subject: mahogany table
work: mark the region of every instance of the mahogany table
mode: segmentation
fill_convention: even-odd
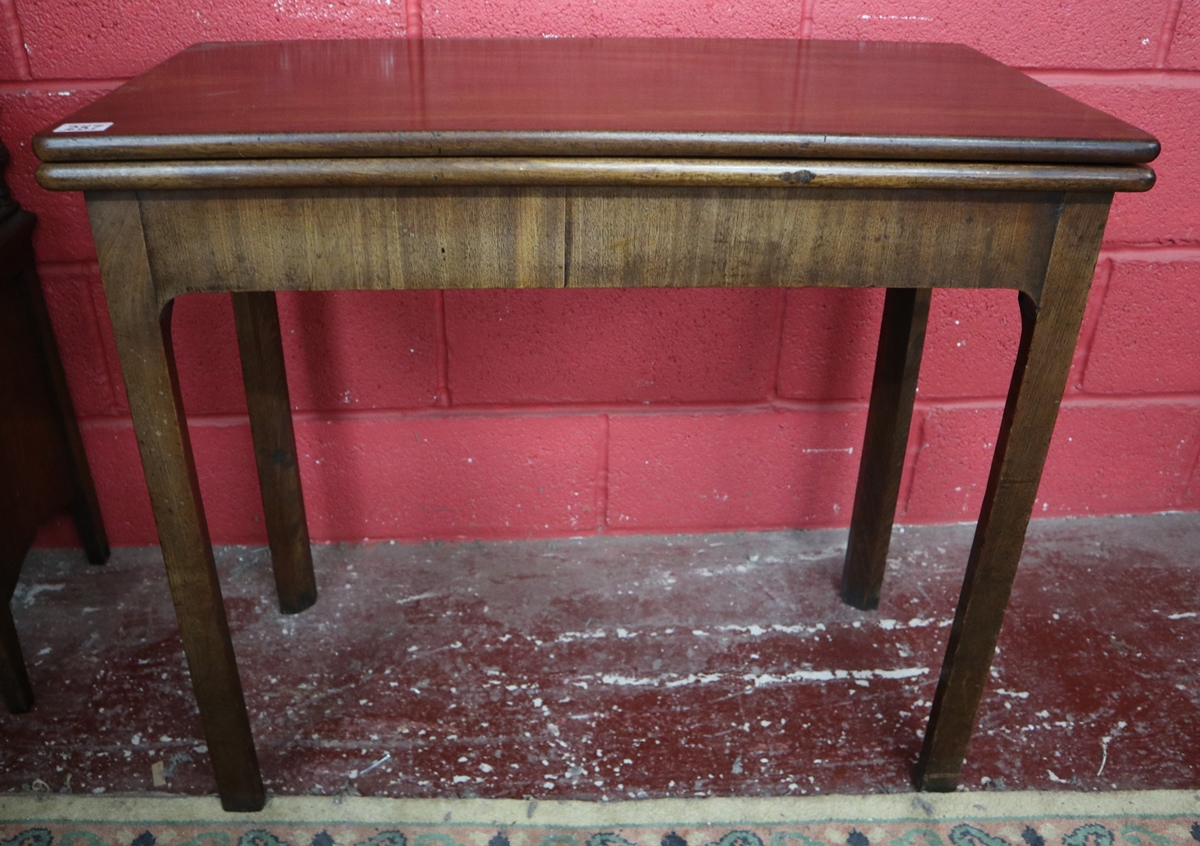
[[[879,600],[932,288],[1006,288],[1017,292],[1023,330],[986,493],[915,778],[919,788],[946,791],[955,787],[996,643],[1064,387],[1113,192],[1149,190],[1156,139],[960,45],[806,41],[563,40],[424,40],[203,44],[192,47],[35,137],[40,183],[50,189],[84,191],[179,625],[223,805],[229,810],[258,810],[265,798],[217,579],[169,339],[172,300],[190,292],[231,291],[274,570],[283,611],[300,611],[316,600],[273,291],[557,287],[823,286],[888,288],[842,587],[847,602],[872,609]]]

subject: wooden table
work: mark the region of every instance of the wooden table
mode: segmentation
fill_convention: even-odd
[[[172,354],[170,323],[172,299],[190,292],[232,291],[271,553],[283,611],[300,611],[316,600],[274,297],[275,290],[569,287],[818,286],[888,288],[842,589],[848,603],[873,609],[879,600],[932,288],[1007,288],[1017,292],[1023,331],[984,502],[915,779],[924,790],[954,789],[982,695],[1064,387],[1113,192],[1150,189],[1156,139],[964,47],[952,45],[728,40],[560,40],[357,41],[196,45],[35,137],[39,182],[48,189],[84,190],[175,607],[223,805],[230,810],[258,810],[264,794],[213,560]]]

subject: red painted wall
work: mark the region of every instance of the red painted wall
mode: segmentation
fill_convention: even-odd
[[[648,291],[281,294],[281,309],[312,533],[315,540],[481,538],[839,526],[848,522],[881,298],[876,291]],[[367,36],[730,36],[963,41],[1156,134],[1164,144],[1153,192],[1117,198],[1037,510],[1039,516],[1113,514],[1200,508],[1200,0],[1019,0],[1001,4],[973,0],[242,0],[0,0],[0,103],[3,138],[14,156],[9,178],[20,201],[41,216],[36,243],[43,279],[112,538],[117,545],[156,542],[81,196],[47,194],[35,185],[32,133],[194,41]],[[1015,293],[938,291],[899,510],[908,523],[972,520],[980,501],[1018,332]],[[223,296],[184,297],[176,309],[177,349],[205,502],[216,542],[262,543],[264,539],[229,303]],[[65,518],[43,533],[43,543],[75,542]]]

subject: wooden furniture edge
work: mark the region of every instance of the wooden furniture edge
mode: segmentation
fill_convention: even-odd
[[[865,161],[593,158],[438,158],[265,159],[226,161],[43,163],[35,173],[40,186],[50,190],[151,190],[164,189],[435,186],[648,186],[963,189],[1098,192],[1143,192],[1154,186],[1155,171],[1143,165],[1081,165],[871,162]]]
[[[636,187],[447,186],[423,188],[232,188],[85,192],[87,205],[122,193],[136,196],[151,258],[159,308],[178,295],[208,291],[456,289],[662,287],[1004,288],[1025,291],[1036,299],[1050,251],[1049,234],[1062,208],[1065,192],[952,190],[924,191],[891,188],[829,189],[795,193],[789,188],[678,187],[653,185]],[[243,239],[230,233],[265,228],[275,233],[270,239]],[[171,247],[183,240],[208,246],[182,254]],[[787,243],[786,256],[776,254],[770,243]],[[1077,196],[1111,198],[1112,192],[1089,192]],[[738,257],[732,264],[719,261],[717,252]],[[831,233],[843,227],[854,235],[838,238]],[[311,227],[308,220],[344,222]]]
[[[97,134],[66,136],[43,132],[33,138],[33,149],[42,161],[66,162],[217,159],[274,158],[497,156],[535,157],[540,156],[675,156],[843,159],[871,159],[1020,162],[1072,162],[1082,164],[1125,164],[1151,162],[1161,152],[1157,140],[961,138],[873,135],[787,134],[698,132],[529,131],[436,131],[428,132],[339,132],[253,135],[200,133],[178,136],[104,136]]]

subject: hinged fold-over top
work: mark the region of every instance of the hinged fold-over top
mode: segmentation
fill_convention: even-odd
[[[101,132],[42,132],[34,144],[45,161],[325,156],[528,155],[654,155],[937,160],[1137,163],[1151,160],[1159,150],[1155,138],[962,45],[778,40],[634,39],[428,39],[276,42],[195,45],[81,110],[61,123],[110,125]]]
[[[965,173],[952,184],[1015,188],[1050,185],[1052,173],[1028,165],[1101,167],[1105,173],[1058,174],[1063,187],[1075,190],[1146,190],[1153,182],[1152,171],[1126,166],[1151,161],[1160,148],[1153,136],[1052,89],[965,46],[946,44],[717,39],[401,39],[200,44],[193,46],[36,136],[33,147],[45,163],[128,163],[124,168],[43,167],[38,179],[51,188],[184,187],[203,185],[281,186],[306,183],[304,159],[346,160],[333,183],[429,184],[462,175],[450,159],[507,159],[510,180],[573,183],[600,169],[611,185],[623,165],[638,160],[630,181],[652,180],[687,185],[714,160],[764,163],[761,169],[740,167],[746,178],[815,187],[831,185],[827,168],[780,168],[779,161],[1026,165]],[[863,184],[897,184],[896,172],[866,169]],[[945,167],[934,181],[916,179],[912,187],[943,187]],[[381,165],[380,160],[427,159],[423,164]],[[837,187],[859,178],[837,172]],[[573,159],[580,168],[548,160]]]

